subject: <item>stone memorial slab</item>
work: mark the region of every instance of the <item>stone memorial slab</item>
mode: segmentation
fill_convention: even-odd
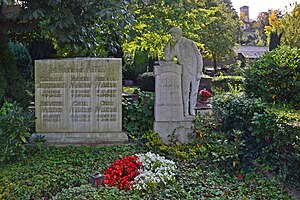
[[[122,85],[121,74],[122,66],[121,59],[111,58],[77,58],[73,59],[67,59],[35,60],[35,88],[36,129],[37,134],[46,134],[47,143],[75,143],[90,144],[124,142],[128,139],[126,134],[122,130]]]
[[[192,121],[195,118],[192,116],[183,116],[183,106],[182,87],[181,83],[182,71],[182,66],[177,64],[172,61],[160,61],[158,66],[154,66],[155,80],[155,114],[154,131],[158,133],[164,143],[169,143],[169,136],[174,133],[176,138],[181,142],[184,143],[188,141],[188,135],[191,131]]]
[[[156,92],[155,99],[155,117],[156,121],[182,121],[184,117],[183,116],[183,109],[182,96],[181,81],[182,67],[179,65],[171,61],[167,62],[168,61],[160,61],[158,66],[155,66],[154,72],[156,77],[155,94]]]

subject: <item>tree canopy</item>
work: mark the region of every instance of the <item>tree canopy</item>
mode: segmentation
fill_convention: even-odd
[[[131,11],[127,9],[131,1],[123,0],[124,1],[114,0],[67,0],[63,1],[59,0],[21,0],[17,2],[22,8],[20,15],[16,21],[7,20],[2,16],[1,18],[7,30],[8,35],[10,39],[25,43],[31,40],[42,38],[51,38],[58,47],[63,49],[67,45],[66,55],[72,56],[80,54],[92,54],[92,50],[103,49],[107,52],[116,50],[120,45],[118,42],[119,38],[126,37],[126,27],[131,24],[134,18]],[[6,6],[2,2],[2,7]]]
[[[9,38],[13,40],[24,42],[41,38],[50,38],[56,46],[59,51],[60,56],[122,56],[124,51],[128,53],[133,53],[136,51],[149,51],[151,55],[162,57],[163,47],[169,38],[167,31],[173,26],[180,26],[183,30],[185,36],[195,41],[205,54],[211,58],[216,57],[221,58],[231,53],[239,34],[239,24],[237,14],[232,7],[231,1],[211,0],[199,1],[201,0],[162,0],[158,1],[126,0],[50,0],[46,1],[42,0],[21,0],[18,1],[22,8],[22,12],[16,21],[2,19],[5,23]]]
[[[280,42],[280,44],[287,45],[292,47],[296,47],[300,48],[300,29],[299,25],[300,17],[300,5],[296,3],[290,6],[294,6],[293,10],[290,12],[286,12],[283,16],[280,11],[274,10],[272,13],[269,17],[269,23],[270,25],[265,27],[266,33],[267,34],[269,38],[275,34],[271,34],[272,32],[277,34],[278,35],[282,35]]]
[[[184,1],[172,1],[163,0],[154,2],[150,1],[147,5],[143,4],[136,4],[134,8],[137,23],[134,24],[131,33],[132,37],[124,43],[124,51],[133,53],[139,50],[146,50],[159,57],[163,57],[163,48],[170,37],[167,32],[172,26],[178,26],[182,28],[184,36],[195,41],[205,55],[212,58],[221,58],[226,56],[233,52],[233,48],[238,40],[240,31],[239,21],[237,14],[233,9],[230,1],[210,0],[202,1],[198,0]]]

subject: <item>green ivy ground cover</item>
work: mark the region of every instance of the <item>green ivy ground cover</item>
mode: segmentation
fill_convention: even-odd
[[[116,188],[103,187],[95,188],[87,183],[88,175],[96,171],[103,172],[115,160],[121,158],[126,155],[132,155],[140,152],[134,145],[125,145],[123,146],[89,147],[52,147],[46,148],[41,152],[33,151],[26,160],[2,167],[0,170],[0,199],[204,199],[208,198],[213,199],[292,199],[287,193],[285,189],[277,178],[268,179],[254,171],[247,172],[238,176],[230,175],[223,170],[215,167],[212,162],[199,160],[192,162],[181,161],[177,162],[178,176],[175,185],[169,185],[164,188],[157,188],[147,192],[135,193],[131,191],[120,191]]]

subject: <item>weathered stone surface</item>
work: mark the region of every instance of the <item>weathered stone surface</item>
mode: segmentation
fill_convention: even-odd
[[[35,60],[35,80],[36,88],[35,95],[36,117],[36,131],[40,134],[46,134],[47,142],[59,143],[57,142],[72,143],[80,142],[85,143],[94,142],[101,143],[102,141],[106,143],[113,142],[123,142],[127,141],[127,136],[122,131],[122,106],[121,93],[122,89],[121,74],[121,67],[122,69],[121,59],[107,58],[80,58],[76,59],[62,59],[40,60]]]
[[[170,122],[162,121],[155,121],[154,124],[154,131],[159,133],[159,135],[163,142],[167,144],[170,143],[171,136],[173,135],[176,139],[177,140],[182,143],[186,143],[190,140],[189,139],[188,135],[193,132],[192,131],[191,126],[192,128],[192,119],[187,119],[184,121],[168,121]]]
[[[182,85],[183,110],[184,116],[195,115],[195,108],[197,100],[197,96],[199,84],[202,74],[203,63],[203,59],[201,54],[198,49],[194,41],[188,39],[182,36],[182,30],[178,27],[172,27],[169,32],[172,37],[168,42],[164,50],[164,56],[166,60],[171,60],[175,57],[177,57],[179,63],[182,67],[181,85]]]
[[[182,96],[181,81],[182,67],[179,65],[171,61],[168,62],[160,61],[158,66],[155,66],[154,70],[156,83],[155,86],[155,121],[183,121],[183,111]]]
[[[169,136],[174,135],[176,139],[183,143],[188,142],[188,135],[191,131],[192,121],[195,118],[192,116],[183,116],[183,108],[182,87],[181,83],[182,67],[181,65],[176,64],[172,61],[160,61],[159,66],[155,66],[154,70],[155,74],[155,114],[154,131],[159,134],[164,143],[169,143]]]

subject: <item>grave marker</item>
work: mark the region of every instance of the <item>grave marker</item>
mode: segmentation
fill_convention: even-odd
[[[121,97],[122,87],[121,73],[122,67],[121,59],[113,58],[77,58],[73,59],[67,59],[35,60],[35,81],[36,87],[35,96],[36,118],[36,130],[38,134],[45,134],[48,143],[85,144],[110,143],[127,142],[127,135],[122,130],[122,101]]]

